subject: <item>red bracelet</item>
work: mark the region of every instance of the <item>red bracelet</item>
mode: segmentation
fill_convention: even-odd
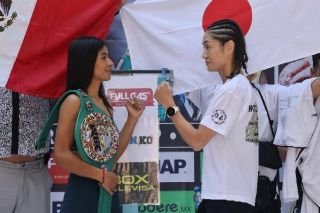
[[[99,183],[101,186],[104,182],[105,174],[105,170],[106,169],[102,168],[102,181],[99,182]]]

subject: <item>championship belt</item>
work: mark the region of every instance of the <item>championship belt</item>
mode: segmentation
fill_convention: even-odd
[[[40,149],[44,147],[48,135],[52,125],[58,114],[61,104],[66,97],[71,94],[75,94],[80,98],[81,102],[80,109],[77,117],[74,134],[76,146],[82,160],[87,163],[98,168],[105,168],[109,171],[112,171],[114,161],[114,157],[117,152],[119,144],[119,132],[112,118],[110,117],[95,105],[87,94],[80,90],[70,90],[65,93],[58,101],[50,113],[45,125],[40,134],[40,136],[36,144],[36,149]],[[100,186],[98,209],[98,213],[110,213],[111,209],[111,200],[112,198],[104,188]]]

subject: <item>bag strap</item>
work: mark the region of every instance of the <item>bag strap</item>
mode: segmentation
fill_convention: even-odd
[[[262,101],[267,114],[270,127],[273,137],[274,138],[275,138],[275,134],[272,127],[272,121],[269,114],[266,104],[260,90],[252,83],[250,84],[257,90]],[[272,142],[273,144],[273,139]]]
[[[267,114],[270,127],[273,137],[274,138],[275,138],[275,134],[272,127],[272,123],[267,107],[263,97],[260,90],[252,83],[250,82],[253,87],[257,90],[262,101]],[[282,188],[282,184],[280,183],[279,174],[279,169],[277,169],[277,171],[275,179],[274,179],[276,184],[278,188],[278,191],[276,193],[276,197],[277,195],[279,200],[280,196],[280,192]],[[272,145],[274,142],[274,140],[272,140]]]
[[[60,106],[66,97],[71,94],[76,94],[81,100],[82,98],[81,91],[79,90],[70,90],[66,92],[59,98],[59,99],[57,103],[55,104],[48,117],[43,128],[42,129],[39,137],[37,141],[36,140],[35,148],[36,150],[41,149],[45,147],[47,138],[53,124],[56,120],[59,112]]]
[[[273,138],[275,138],[275,134],[272,127],[272,123],[267,107],[263,97],[260,90],[252,83],[250,82],[253,87],[257,90],[261,99],[267,114],[270,128],[273,136]],[[274,180],[275,180],[276,184],[278,187],[278,191],[276,196],[279,196],[278,199],[280,196],[280,188],[282,188],[282,184],[280,187],[279,171],[279,169],[277,169],[277,171],[276,176]],[[272,145],[274,142],[274,140],[272,140]]]

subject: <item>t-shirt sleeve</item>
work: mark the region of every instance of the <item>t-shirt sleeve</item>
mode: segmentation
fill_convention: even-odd
[[[210,105],[203,118],[200,124],[205,126],[222,135],[227,136],[233,128],[236,128],[237,124],[241,121],[240,117],[244,115],[245,110],[248,110],[248,104],[245,103],[247,99],[244,97],[238,96],[243,93],[240,91],[237,92],[233,91],[220,90],[222,91],[217,92],[213,98]]]

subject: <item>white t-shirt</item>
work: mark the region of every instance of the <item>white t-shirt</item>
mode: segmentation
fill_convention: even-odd
[[[246,77],[242,75],[238,75],[226,81],[223,85],[215,90],[214,96],[200,124],[205,126],[213,130],[217,133],[203,149],[203,158],[202,199],[221,200],[227,200],[247,203],[254,206],[257,186],[258,164],[258,134],[257,107],[255,103],[255,97],[253,93],[252,87]]]
[[[318,117],[318,122],[308,147],[301,153],[299,161],[302,162],[299,166],[299,170],[301,174],[304,191],[303,199],[309,199],[313,202],[320,208],[320,163],[319,165],[320,157],[320,119],[319,121],[320,113],[320,98],[317,98],[316,104],[315,106]],[[309,212],[308,210],[304,212]]]
[[[275,139],[275,145],[294,147],[300,148],[303,147],[307,147],[318,120],[316,112],[314,106],[314,99],[312,94],[311,83],[316,79],[315,78],[311,79],[307,79],[301,83],[297,83],[288,87],[284,89],[279,90],[279,109],[278,122],[277,133]]]

